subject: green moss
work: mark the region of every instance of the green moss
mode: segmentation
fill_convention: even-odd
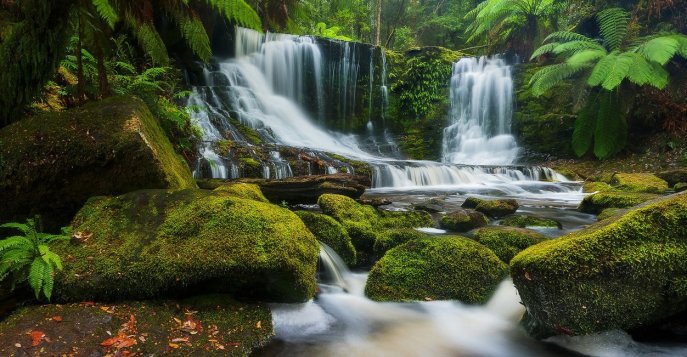
[[[642,193],[618,192],[599,192],[585,197],[578,208],[582,212],[596,214],[598,214],[606,208],[627,208],[632,207],[644,202],[648,201],[657,197],[657,195]]]
[[[254,129],[242,123],[238,120],[234,118],[230,118],[230,122],[245,139],[251,144],[255,145],[259,145],[263,144],[262,138],[258,132]]]
[[[388,250],[414,239],[427,238],[428,235],[413,229],[396,229],[386,231],[378,235],[374,245],[374,252],[377,257],[382,257]]]
[[[415,228],[433,226],[433,222],[430,215],[426,212],[419,211],[403,212],[379,211],[372,206],[360,204],[354,200],[346,196],[331,194],[322,194],[318,200],[318,204],[324,213],[332,217],[342,224],[348,233],[357,252],[358,263],[363,266],[372,262],[373,254],[373,248],[379,234],[389,229]]]
[[[372,168],[368,163],[361,161],[350,159],[340,155],[332,153],[327,153],[327,157],[328,156],[335,160],[345,163],[349,165],[353,168],[354,172],[352,174],[364,176],[372,176]],[[342,169],[348,169],[344,166],[338,169],[342,172],[348,172]]]
[[[627,211],[626,209],[616,208],[609,208],[602,210],[597,217],[598,221],[603,220],[614,216],[619,213],[623,212],[623,213]]]
[[[315,238],[295,214],[278,206],[252,200],[238,198],[210,191],[190,190],[171,192],[159,190],[136,191],[119,197],[93,199],[77,214],[72,225],[74,232],[92,232],[92,237],[84,243],[61,243],[53,248],[64,260],[64,269],[56,278],[54,298],[59,301],[114,300],[146,298],[182,294],[202,290],[230,292],[239,296],[257,297],[275,301],[305,301],[313,296],[315,289],[315,273],[319,249]]]
[[[462,205],[463,208],[473,209],[486,215],[495,218],[499,218],[516,212],[519,207],[519,205],[517,201],[513,199],[508,199],[486,200],[474,197],[468,197]]]
[[[304,211],[295,212],[319,241],[324,243],[331,247],[342,259],[347,265],[352,266],[356,264],[356,250],[352,243],[351,238],[344,227],[335,220],[327,215]]]
[[[677,169],[673,170],[660,172],[656,174],[656,176],[668,182],[669,186],[673,186],[681,182],[687,182],[687,168]]]
[[[543,227],[562,228],[562,224],[556,220],[545,218],[533,216],[525,215],[513,215],[504,218],[500,223],[500,225],[506,226],[523,228],[530,227]]]
[[[479,212],[471,210],[458,210],[441,217],[440,224],[442,228],[458,232],[466,232],[476,228],[482,227],[487,225],[489,221],[485,215]]]
[[[531,246],[548,240],[547,237],[539,233],[527,229],[508,227],[487,227],[479,229],[475,232],[475,237],[477,241],[492,250],[503,262],[508,263],[516,255],[523,250]]]
[[[78,355],[104,355],[114,352],[114,348],[101,346],[102,342],[117,334],[124,324],[130,321],[132,315],[135,320],[135,329],[124,332],[136,340],[136,344],[117,352],[127,351],[139,355],[159,355],[182,356],[196,355],[211,356],[244,356],[267,343],[274,334],[270,311],[265,304],[248,304],[237,302],[227,295],[207,295],[180,301],[164,301],[130,302],[113,305],[79,304],[29,306],[21,309],[0,323],[0,340],[13,342],[0,344],[0,354],[7,356],[17,355],[28,349],[41,350],[41,354],[53,356],[71,355],[78,351]],[[175,319],[186,321],[189,316],[203,327],[194,335],[181,331]],[[31,337],[26,333],[33,330],[42,331],[51,342],[44,341],[37,347],[31,348]],[[188,343],[176,342],[177,348],[171,348],[169,344],[176,338],[188,338]],[[53,321],[54,316],[61,316],[61,322]],[[23,347],[15,347],[17,342]],[[186,315],[191,310],[192,315]]]
[[[677,192],[681,192],[687,190],[687,183],[681,182],[674,185],[673,190]]]
[[[5,203],[0,208],[0,221],[14,220],[35,213],[41,213],[51,226],[66,225],[76,212],[89,197],[108,194],[119,194],[143,188],[191,188],[196,186],[189,168],[174,151],[171,144],[143,101],[134,97],[114,97],[67,111],[45,113],[19,121],[0,130],[0,154],[4,166],[0,173],[0,201]]]
[[[655,200],[622,216],[617,216],[597,223],[584,230],[536,245],[525,250],[511,260],[511,274],[523,302],[532,318],[542,327],[553,333],[562,333],[578,335],[617,329],[625,330],[650,324],[687,308],[687,294],[681,286],[687,271],[687,195],[682,194]]]
[[[263,194],[259,186],[255,184],[241,183],[231,183],[229,184],[224,184],[213,190],[215,192],[225,195],[253,200],[261,202],[270,203],[267,199]]]
[[[588,181],[590,182],[585,182],[583,185],[583,192],[585,193],[606,192],[617,191],[607,183],[605,182],[600,182]]]
[[[640,193],[654,193],[658,194],[665,193],[669,188],[667,182],[650,173],[616,173],[612,178],[610,184],[615,188],[621,191]]]
[[[458,237],[431,237],[412,240],[388,251],[380,261],[371,270],[365,290],[366,295],[376,301],[448,300],[457,300],[470,304],[485,303],[493,293],[499,283],[507,273],[507,266],[487,248],[466,238]]]
[[[251,157],[242,157],[238,160],[243,164],[249,166],[249,167],[254,169],[261,168],[262,166],[260,162]]]

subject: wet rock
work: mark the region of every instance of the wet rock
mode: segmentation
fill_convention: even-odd
[[[658,197],[658,195],[645,193],[617,192],[614,192],[600,192],[586,196],[580,204],[578,208],[581,212],[595,214],[601,213],[604,209],[611,208],[627,208],[635,206]]]
[[[501,281],[507,273],[507,266],[488,248],[467,238],[446,236],[414,239],[388,251],[375,265],[371,271],[365,289],[366,295],[376,301],[456,300],[469,304],[484,304],[494,292]]]
[[[684,169],[680,169],[656,173],[656,176],[666,181],[668,185],[672,187],[681,182],[687,182],[687,168],[682,168]]]
[[[624,192],[647,193],[653,193],[658,194],[665,193],[669,189],[668,184],[666,181],[650,173],[615,173],[611,179],[610,184],[616,189]]]
[[[490,220],[482,213],[469,209],[462,209],[450,213],[440,218],[440,226],[445,229],[457,232],[467,232],[474,229],[486,226]]]
[[[393,202],[387,199],[383,198],[361,198],[357,200],[360,204],[365,205],[371,205],[369,206],[377,207],[389,205],[393,203]]]
[[[462,205],[463,208],[475,209],[475,210],[493,218],[499,218],[516,212],[519,207],[519,205],[517,201],[513,199],[508,199],[486,200],[473,197],[468,197]]]
[[[500,225],[506,226],[523,228],[530,227],[548,227],[562,229],[562,224],[558,221],[553,219],[527,215],[512,215],[505,217],[502,221],[501,219]]]
[[[522,300],[537,328],[545,330],[552,334],[580,335],[616,329],[626,330],[651,324],[685,310],[687,306],[687,291],[684,278],[687,273],[687,194],[677,194],[648,202],[626,213],[599,222],[581,231],[538,244],[525,250],[511,260],[511,275]]]

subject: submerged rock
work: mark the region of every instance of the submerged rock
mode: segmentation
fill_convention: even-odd
[[[259,186],[265,197],[271,202],[279,204],[285,201],[291,204],[311,204],[316,203],[319,197],[324,194],[334,194],[346,196],[356,199],[360,197],[371,184],[369,178],[364,176],[358,176],[347,174],[335,174],[333,175],[318,175],[294,177],[278,180],[256,179],[225,180],[221,179],[213,179],[199,180],[198,183],[201,188],[210,189],[216,189],[221,186],[238,182],[253,184]]]
[[[486,227],[477,230],[475,233],[475,238],[478,242],[492,250],[504,263],[509,263],[512,258],[521,251],[531,246],[548,240],[547,237],[537,232],[525,229],[512,227]]]
[[[124,355],[130,354],[146,355],[225,356],[244,356],[268,343],[274,334],[270,309],[264,304],[248,304],[237,302],[227,295],[206,295],[179,301],[153,301],[110,304],[81,303],[57,305],[28,306],[17,311],[0,323],[0,340],[5,341],[0,346],[0,356],[24,356],[29,352],[49,356],[76,355],[83,356]],[[31,331],[37,331],[45,336],[33,348]]]
[[[431,237],[411,240],[404,244],[390,250],[378,261],[370,272],[364,294],[375,301],[414,301],[437,300],[457,300],[469,304],[481,304],[487,302],[507,272],[507,266],[488,248],[467,238],[459,237]]]
[[[64,270],[56,276],[54,298],[58,301],[102,301],[147,298],[194,293],[198,291],[218,291],[274,301],[293,302],[306,301],[315,293],[315,275],[319,249],[316,239],[299,218],[292,212],[278,206],[253,200],[238,198],[211,191],[187,190],[172,192],[161,190],[143,190],[116,197],[98,197],[90,200],[79,212],[72,223],[73,230],[89,238],[71,242],[62,242],[53,249],[64,259]]]
[[[442,228],[457,232],[467,232],[474,229],[486,226],[490,220],[482,213],[471,209],[464,209],[452,212],[444,216],[440,220],[440,224]]]
[[[617,190],[626,192],[647,193],[653,193],[658,194],[665,193],[669,189],[668,184],[666,181],[650,173],[615,173],[611,179],[610,184]]]
[[[601,213],[604,209],[611,208],[629,208],[659,197],[658,195],[645,193],[617,192],[600,192],[586,196],[579,205],[578,210],[585,213],[597,214]]]
[[[473,197],[468,197],[462,205],[463,208],[473,209],[486,215],[493,218],[499,218],[516,212],[519,207],[518,201],[511,199],[485,200]]]
[[[511,275],[529,315],[531,330],[546,331],[550,334],[559,333],[578,335],[616,329],[630,329],[649,324],[685,310],[687,306],[687,286],[685,281],[687,267],[687,194],[678,194],[649,202],[620,216],[616,216],[597,223],[583,230],[530,247],[513,258],[511,262]]]
[[[0,130],[0,221],[18,220],[34,214],[41,214],[48,225],[54,227],[68,224],[78,209],[92,196],[119,194],[139,189],[164,188],[191,188],[196,186],[189,168],[175,152],[171,144],[143,101],[134,97],[115,97],[63,112],[50,112],[21,120]]]
[[[295,212],[319,241],[325,243],[337,253],[347,265],[352,266],[356,264],[356,251],[346,230],[342,225],[331,217],[323,214],[305,211]]]
[[[508,216],[501,220],[500,225],[506,226],[523,228],[530,227],[546,227],[562,229],[562,225],[559,221],[552,219],[533,216],[527,215],[511,215],[513,216]]]

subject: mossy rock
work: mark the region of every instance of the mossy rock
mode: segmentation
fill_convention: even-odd
[[[100,197],[92,199],[81,209],[72,223],[73,231],[93,236],[84,241],[61,242],[53,248],[64,259],[64,270],[56,276],[54,298],[58,301],[104,301],[151,298],[182,295],[202,291],[228,292],[240,297],[260,298],[269,301],[295,302],[306,301],[314,295],[316,267],[319,253],[319,246],[314,236],[293,212],[275,205],[201,190],[166,191],[162,190],[143,190],[116,197]]]
[[[143,101],[134,97],[114,97],[67,111],[45,113],[21,120],[0,130],[0,221],[21,220],[34,214],[41,214],[46,224],[51,228],[67,225],[78,209],[92,196],[120,194],[140,189],[159,188],[179,189],[197,187],[187,164],[175,152],[167,137]]]
[[[337,253],[347,265],[352,266],[356,264],[356,251],[353,245],[350,237],[345,228],[338,222],[331,217],[323,214],[305,211],[295,212],[319,241],[325,243]]]
[[[379,234],[390,229],[429,227],[435,225],[429,213],[422,211],[390,211],[378,210],[372,206],[360,204],[351,198],[345,196],[332,194],[322,194],[318,200],[318,204],[324,213],[332,217],[342,224],[350,236],[357,253],[358,265],[365,266],[373,263],[374,253],[374,245]]]
[[[483,213],[468,209],[463,209],[452,212],[440,218],[440,226],[445,229],[457,232],[467,232],[474,229],[486,226],[489,220]]]
[[[581,212],[595,214],[601,213],[604,209],[611,208],[629,208],[658,197],[658,195],[643,193],[619,192],[601,192],[586,196],[580,204],[578,208]]]
[[[500,225],[506,226],[523,228],[530,227],[546,227],[562,229],[562,225],[559,221],[552,219],[533,216],[527,215],[513,215],[505,217],[502,221],[501,219]]]
[[[612,178],[610,184],[618,190],[626,192],[649,193],[662,194],[669,190],[668,183],[664,180],[650,173],[616,173]]]
[[[481,304],[487,302],[507,273],[507,266],[488,248],[467,238],[459,237],[429,237],[412,240],[388,251],[375,265],[371,271],[365,289],[365,294],[370,298],[377,301],[457,300],[469,304]]]
[[[73,355],[77,351],[80,356],[118,355],[124,352],[140,355],[199,356],[244,356],[267,344],[274,335],[270,311],[266,304],[248,304],[237,302],[227,295],[206,295],[179,301],[154,301],[111,304],[78,303],[61,305],[28,306],[17,311],[0,323],[0,340],[6,341],[0,345],[0,355],[9,356],[32,355],[60,356]],[[133,346],[116,350],[113,346],[105,347],[100,344],[116,335],[120,330],[136,342]],[[46,338],[36,346],[31,348],[31,337],[27,331],[42,331]],[[186,332],[179,328],[189,318],[200,327]],[[135,324],[129,323],[133,315]]]
[[[683,169],[678,169],[657,173],[656,176],[666,181],[670,186],[674,186],[679,183],[683,182],[687,182],[687,168],[681,168]]]
[[[604,209],[597,217],[597,220],[601,221],[602,220],[607,219],[621,213],[627,212],[627,209],[615,208],[606,208],[608,209]]]
[[[680,194],[654,200],[630,211],[626,214],[601,221],[585,229],[526,249],[511,260],[511,273],[514,283],[527,310],[540,329],[548,330],[550,334],[562,334],[581,335],[616,329],[626,330],[650,324],[677,313],[687,308],[687,217],[687,194]]]
[[[428,238],[428,235],[413,229],[398,229],[394,230],[388,230],[378,235],[374,245],[374,252],[377,257],[382,257],[388,250],[414,239]]]
[[[486,200],[473,197],[468,197],[461,207],[475,210],[493,218],[499,218],[516,212],[519,207],[519,205],[517,201],[513,199],[508,199]]]
[[[682,192],[687,190],[687,183],[683,182],[682,182],[675,184],[673,188],[676,192]]]
[[[508,263],[516,255],[523,250],[531,246],[548,240],[547,237],[537,232],[525,229],[512,227],[486,227],[477,230],[475,233],[475,238],[478,242],[492,250],[503,262]]]
[[[261,202],[270,203],[267,199],[263,194],[259,186],[255,184],[241,183],[230,184],[222,185],[215,189],[214,188],[214,192],[225,195],[253,200]]]
[[[617,191],[612,187],[608,184],[609,183],[603,182],[589,181],[584,183],[582,188],[582,192],[587,193],[604,192],[608,192]]]

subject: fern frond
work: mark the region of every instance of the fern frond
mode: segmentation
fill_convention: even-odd
[[[581,40],[575,40],[573,41],[565,42],[556,47],[553,51],[556,54],[571,53],[575,53],[584,50],[605,50],[602,46],[597,43],[593,41]]]
[[[579,51],[567,59],[566,62],[571,65],[575,66],[590,65],[589,63],[604,57],[608,54],[604,49],[589,49],[587,50]]]
[[[251,28],[256,30],[260,30],[262,26],[260,18],[253,8],[243,0],[205,0],[207,4],[221,12],[228,20],[233,21],[241,25],[241,26]]]
[[[561,44],[558,42],[551,42],[553,43],[548,43],[541,46],[534,51],[530,58],[530,60],[532,60],[541,56],[545,54],[552,53],[553,53],[555,48]]]
[[[677,39],[670,36],[663,36],[661,37],[657,37],[650,40],[639,46],[636,51],[649,61],[656,62],[662,65],[664,65],[672,59],[679,50],[681,46]]]
[[[30,225],[26,224],[11,222],[12,223],[7,223],[0,225],[0,228],[6,228],[15,229],[20,231],[25,234],[29,234],[33,229]]]
[[[139,24],[140,27],[134,29],[136,37],[139,43],[148,56],[152,59],[154,63],[165,65],[169,63],[169,59],[166,47],[162,39],[156,29],[151,24],[146,23],[142,24]]]
[[[611,50],[618,50],[621,46],[626,36],[630,19],[630,14],[621,8],[610,8],[602,11],[597,14],[597,21],[599,25],[601,34]]]
[[[91,0],[98,13],[101,17],[110,27],[110,28],[114,28],[116,24],[119,20],[118,14],[114,7],[110,4],[109,0]]]
[[[43,284],[43,288],[42,290],[44,295],[47,299],[49,301],[51,300],[54,284],[53,270],[54,269],[50,268],[44,271]]]
[[[617,57],[619,53],[613,52],[607,55],[600,60],[593,69],[587,81],[587,84],[592,87],[601,85],[607,77],[610,72]]]
[[[16,249],[33,250],[33,242],[29,239],[23,236],[13,236],[2,240],[0,240],[0,253],[9,250]]]
[[[34,291],[37,299],[39,298],[39,294],[42,289],[45,277],[45,271],[50,267],[41,259],[34,259],[31,265],[29,272],[28,280],[30,285]]]
[[[627,52],[622,54],[622,56],[626,56],[632,59],[633,63],[631,68],[627,76],[628,80],[635,84],[640,86],[645,85],[650,85],[660,89],[664,89],[668,82],[668,73],[662,66],[655,62],[648,62],[641,54],[634,52]]]
[[[535,96],[540,96],[555,86],[561,83],[561,81],[571,77],[588,67],[583,65],[581,66],[572,65],[566,62],[552,65],[543,68],[533,75],[530,81],[532,92]]]
[[[559,32],[554,32],[547,36],[544,42],[548,42],[554,40],[559,42],[580,41],[595,41],[590,38],[581,34],[569,31],[557,31]]]
[[[588,152],[592,145],[598,112],[598,102],[596,98],[590,98],[585,107],[581,110],[576,119],[572,140],[572,144],[573,150],[579,158]]]
[[[594,147],[594,155],[600,159],[605,159],[621,151],[626,146],[627,130],[627,124],[620,108],[620,100],[617,93],[606,92],[601,95],[599,102],[599,108],[594,137],[595,142]]]
[[[49,249],[48,245],[40,245],[39,250],[41,257],[51,268],[54,267],[58,270],[62,270],[62,265],[60,257]]]
[[[633,64],[633,58],[625,55],[626,54],[622,54],[615,57],[601,85],[605,89],[609,91],[613,90],[623,82],[628,76]]]

